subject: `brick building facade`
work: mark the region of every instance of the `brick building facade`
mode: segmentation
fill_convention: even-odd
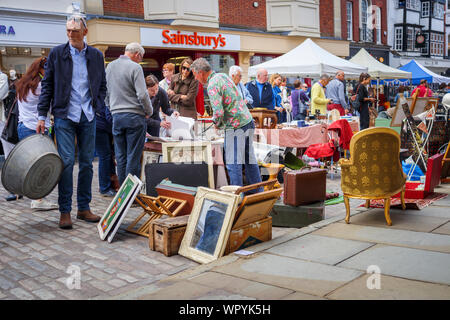
[[[105,16],[118,16],[134,18],[144,18],[144,0],[103,0],[103,8]]]
[[[219,22],[220,26],[229,27],[248,28],[253,29],[266,30],[267,26],[266,7],[266,1],[259,1],[257,7],[253,7],[253,1],[243,0],[219,0]]]

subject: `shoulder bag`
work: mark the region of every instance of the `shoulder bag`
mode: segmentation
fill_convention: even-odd
[[[358,84],[357,91],[356,89],[356,94],[351,96],[350,98],[353,109],[359,112],[360,112],[361,103],[362,102],[357,99],[359,89],[361,85],[362,84]]]
[[[17,99],[15,99],[13,104],[10,109],[8,115],[4,128],[2,132],[1,138],[8,142],[13,144],[17,144],[19,142],[18,131],[18,117],[19,119],[18,110],[18,106]]]

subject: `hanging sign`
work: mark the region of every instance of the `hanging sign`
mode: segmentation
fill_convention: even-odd
[[[424,48],[425,46],[425,37],[423,33],[419,32],[416,35],[415,47],[418,48]]]

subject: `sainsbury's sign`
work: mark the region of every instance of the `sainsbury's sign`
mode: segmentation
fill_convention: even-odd
[[[228,51],[240,51],[240,36],[238,35],[215,33],[206,33],[175,30],[148,28],[141,28],[140,31],[141,41],[141,45],[146,46],[158,47],[177,48],[202,49]]]

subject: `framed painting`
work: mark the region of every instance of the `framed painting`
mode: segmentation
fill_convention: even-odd
[[[104,214],[97,225],[97,227],[101,240],[105,240],[109,232],[114,228],[112,227],[118,228],[118,225],[115,226],[116,221],[120,218],[124,216],[134,200],[142,185],[142,182],[135,176],[129,174],[126,178],[121,186]]]
[[[145,169],[145,165],[147,164],[154,163],[158,163],[162,162],[162,154],[157,152],[147,151],[143,151],[141,159],[141,168],[140,179],[143,184],[140,192],[144,194],[146,194],[146,184]]]
[[[203,162],[208,164],[208,175],[209,187],[213,189],[215,188],[213,163],[212,150],[211,142],[201,141],[183,141],[179,142],[168,142],[162,144],[163,162],[180,163],[203,163]]]
[[[202,187],[199,187],[195,198],[194,205],[189,218],[185,234],[178,253],[188,258],[200,263],[207,263],[215,260],[222,256],[225,250],[231,230],[240,196],[232,193],[224,192]]]
[[[401,103],[404,103],[408,101],[404,98],[403,99],[399,98],[397,101],[397,103],[394,111],[392,117],[390,125],[392,127],[401,127],[403,121],[406,117],[406,116],[401,105]]]

